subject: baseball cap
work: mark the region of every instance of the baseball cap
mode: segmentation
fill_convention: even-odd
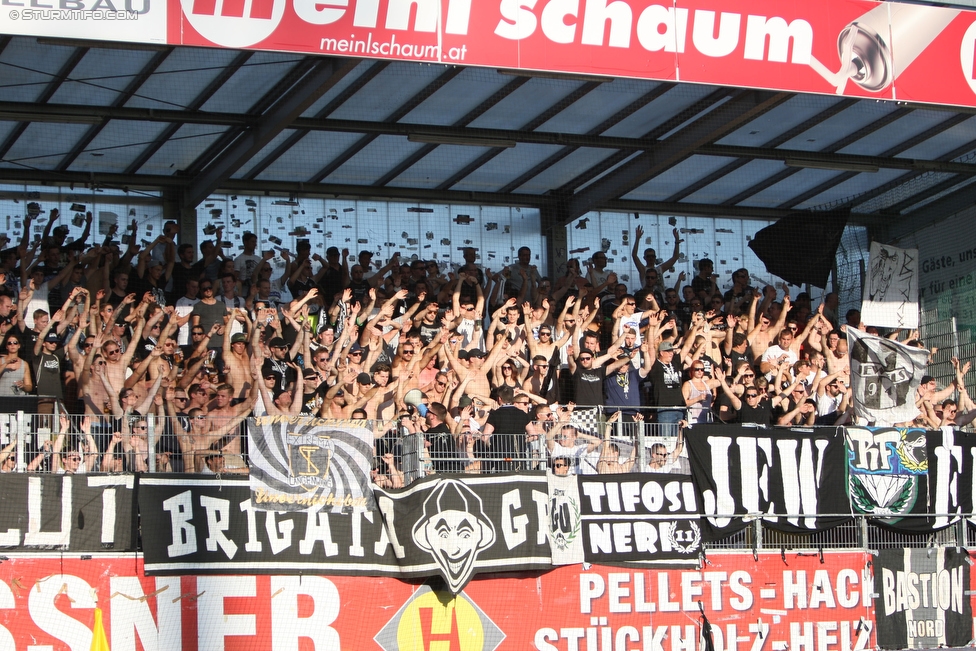
[[[48,343],[60,343],[61,339],[56,333],[50,332],[45,337],[44,341]]]
[[[662,352],[667,351],[673,351],[674,349],[672,343],[669,341],[662,341],[658,347],[658,351]]]
[[[247,339],[246,335],[242,333],[237,333],[232,336],[231,341],[233,343],[246,343]]]
[[[269,348],[282,347],[288,347],[284,339],[280,337],[275,337],[270,340],[269,344]]]

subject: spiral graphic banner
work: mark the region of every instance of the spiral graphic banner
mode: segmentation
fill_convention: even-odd
[[[375,510],[375,505],[369,479],[370,466],[373,454],[373,433],[367,422],[301,417],[266,416],[248,419],[251,501],[256,510],[283,512],[295,511],[345,513],[357,510]]]

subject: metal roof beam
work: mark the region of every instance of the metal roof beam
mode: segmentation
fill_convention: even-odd
[[[939,134],[967,120],[973,116],[962,114],[956,114],[936,125],[881,153],[879,157],[883,159],[892,158],[922,142]],[[854,177],[857,173],[849,172],[827,180],[815,187],[783,203],[778,207],[787,208],[792,208]],[[908,175],[902,175],[901,180],[907,180],[906,176],[912,178],[928,171],[951,171],[948,166],[942,169],[943,162],[937,161],[952,161],[941,158],[936,161],[911,161],[916,164],[909,168],[915,173]],[[896,168],[884,165],[880,167],[899,169],[910,169],[908,168]]]
[[[517,77],[505,85],[453,124],[451,128],[456,129],[465,127],[520,87],[529,81],[529,77]],[[409,156],[372,184],[376,186],[385,186],[405,171],[421,160],[439,146],[435,144],[427,144]]]
[[[832,154],[878,130],[911,113],[915,109],[909,108],[899,108],[886,116],[854,132],[823,149],[819,154]],[[723,202],[723,206],[733,206],[799,172],[802,168],[789,168],[772,175],[766,179],[746,189]]]
[[[569,201],[567,220],[581,216],[598,204],[621,197],[639,186],[647,180],[678,163],[694,153],[697,149],[718,139],[759,115],[775,107],[791,97],[791,93],[774,93],[762,91],[747,90],[739,92],[733,98],[679,130],[665,135],[665,139],[623,166],[575,194]]]
[[[638,110],[649,104],[676,86],[671,83],[660,83],[654,89],[638,98],[622,109],[587,132],[585,136],[597,137],[631,115]],[[508,184],[499,190],[502,192],[510,192],[515,190],[579,149],[583,145],[570,145],[555,153],[508,183]]]
[[[569,153],[579,147],[614,149],[629,153],[652,148],[660,143],[655,137],[627,138],[601,136],[592,132],[584,134],[494,129],[467,129],[458,124],[449,126],[316,118],[296,118],[290,125],[303,131],[322,131],[362,133],[368,136],[389,135],[395,136],[428,135],[450,139],[493,139],[535,144],[564,145]],[[841,171],[844,165],[874,166],[879,168],[971,174],[976,173],[976,164],[958,163],[941,159],[934,161],[921,159],[897,158],[897,154],[917,144],[920,138],[914,138],[877,156],[871,156],[785,149],[774,146],[755,147],[705,144],[694,150],[695,154],[742,159],[718,171],[718,177],[750,160],[788,160],[811,164],[805,166],[834,165]],[[259,127],[263,120],[258,116],[244,114],[195,112],[48,104],[34,107],[35,121],[56,121],[71,122],[81,118],[177,122],[233,127],[242,129]],[[0,119],[18,120],[27,113],[31,104],[0,101]],[[934,135],[971,117],[958,115],[925,132]],[[673,202],[688,195],[686,189],[667,199]],[[561,152],[545,161],[546,167],[564,156]],[[221,151],[227,145],[221,145],[216,148]],[[603,124],[598,129],[605,130]]]
[[[601,86],[603,82],[587,82],[522,126],[518,131],[524,133],[531,132],[589,93]],[[505,148],[493,147],[436,187],[438,191],[448,190],[482,166],[503,152]]]
[[[841,100],[814,116],[774,138],[764,142],[763,147],[769,148],[776,147],[790,140],[801,133],[821,123],[853,105],[857,100],[848,98]],[[728,164],[671,195],[666,201],[680,201],[749,163],[750,159],[739,159]]]
[[[111,105],[112,108],[123,107],[173,51],[176,48],[167,48],[157,52],[143,68],[114,100]],[[100,124],[92,125],[88,130],[72,147],[71,151],[54,167],[58,170],[66,170],[107,125],[107,120]]]
[[[681,125],[710,110],[719,103],[727,101],[730,96],[731,90],[722,88],[714,91],[643,135],[644,140],[654,140],[668,133]],[[561,186],[553,190],[550,194],[564,197],[568,197],[574,192],[634,155],[633,151],[620,151],[599,162]]]
[[[359,63],[355,60],[345,59],[317,59],[285,95],[265,112],[259,125],[251,129],[245,130],[201,171],[186,190],[183,197],[183,208],[194,208],[225,180],[229,178],[243,165],[258,153],[273,139]]]
[[[186,108],[188,112],[197,111],[253,56],[255,52],[240,52],[235,57],[193,100]],[[154,139],[153,143],[147,146],[125,170],[125,174],[134,174],[165,144],[169,141],[182,126],[180,121],[167,127]]]
[[[356,94],[379,74],[391,64],[386,61],[376,61],[324,106],[316,115],[316,119],[325,118]],[[312,130],[307,128],[295,128],[295,130],[259,162],[250,168],[243,178],[254,179],[294,146]],[[298,118],[292,126],[295,127],[302,118]]]
[[[463,68],[447,68],[444,72],[399,107],[381,123],[394,124],[462,72]],[[377,138],[380,134],[371,133],[362,137],[308,179],[309,183],[319,183],[330,175]]]
[[[80,47],[75,49],[51,80],[36,100],[35,104],[45,104],[54,94],[88,52],[88,48]],[[20,120],[18,125],[14,128],[0,146],[0,160],[4,157],[26,130],[31,121],[29,112],[26,119]]]

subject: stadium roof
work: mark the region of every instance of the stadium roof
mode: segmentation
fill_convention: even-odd
[[[565,223],[592,210],[771,218],[792,210],[852,205],[854,221],[898,232],[946,215],[973,203],[976,174],[976,118],[972,109],[714,86],[275,53],[0,36],[0,182],[91,183],[111,186],[163,188],[186,209],[195,207],[214,191],[308,193],[353,197],[539,206],[547,226]]]

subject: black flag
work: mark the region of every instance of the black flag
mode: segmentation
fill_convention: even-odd
[[[749,246],[766,267],[767,271],[795,285],[809,284],[825,289],[834,263],[837,249],[850,214],[850,206],[829,211],[799,211],[791,213],[756,233]]]

